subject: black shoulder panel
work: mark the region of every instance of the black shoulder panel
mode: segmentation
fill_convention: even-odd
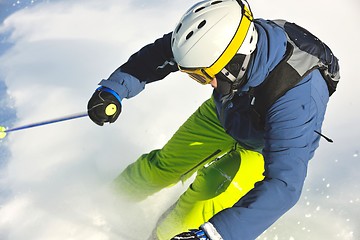
[[[339,79],[339,67],[338,60],[333,54],[329,47],[315,36],[305,29],[293,23],[291,23],[281,20],[275,21],[279,26],[283,27],[288,37],[288,41],[286,53],[282,60],[269,74],[262,84],[250,90],[249,94],[252,98],[251,116],[254,124],[259,130],[264,129],[265,120],[267,112],[274,103],[278,99],[297,84],[309,73],[315,69],[319,69],[327,84],[330,96],[335,92]]]
[[[260,131],[264,126],[265,117],[269,108],[273,105],[274,102],[282,96],[289,90],[301,81],[302,77],[292,66],[288,64],[287,60],[291,57],[294,47],[288,42],[286,53],[284,58],[268,76],[263,82],[263,83],[256,87],[251,90],[251,94],[254,96],[254,100],[253,105],[251,109],[251,114],[252,120],[254,124]]]

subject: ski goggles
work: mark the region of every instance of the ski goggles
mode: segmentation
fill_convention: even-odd
[[[210,83],[215,77],[215,75],[212,75],[208,74],[204,68],[199,69],[195,69],[183,68],[179,66],[180,71],[186,73],[193,79],[199,83],[205,85]]]
[[[180,71],[186,73],[193,79],[201,84],[205,85],[210,83],[214,79],[216,74],[220,72],[231,60],[235,55],[240,48],[244,41],[251,24],[252,20],[253,20],[251,12],[245,5],[243,8],[243,12],[241,20],[240,20],[238,28],[233,38],[223,53],[210,67],[200,68],[186,68],[178,65]]]

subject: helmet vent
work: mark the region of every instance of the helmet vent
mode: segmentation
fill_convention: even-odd
[[[190,39],[193,34],[193,31],[192,31],[188,33],[186,37],[186,40]]]
[[[194,12],[196,13],[204,9],[206,7],[199,7],[201,8],[197,8]]]
[[[212,5],[218,4],[224,1],[215,1],[210,4]]]
[[[204,20],[198,25],[198,29],[201,29],[204,25],[205,27],[206,21],[207,20]]]
[[[182,26],[182,24],[180,22],[179,25],[177,27],[175,32],[178,33]]]

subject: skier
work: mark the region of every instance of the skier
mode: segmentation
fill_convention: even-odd
[[[146,84],[163,79],[172,72],[180,70],[202,84],[210,84],[214,89],[212,96],[199,107],[178,130],[162,149],[155,150],[141,156],[124,170],[115,180],[116,188],[134,199],[141,200],[196,173],[194,181],[178,200],[161,218],[153,235],[156,239],[204,239],[215,240],[226,239],[243,240],[254,239],[258,236],[293,206],[299,199],[307,171],[308,164],[319,144],[321,129],[329,97],[335,90],[339,77],[339,68],[337,59],[326,45],[306,30],[290,22],[254,19],[248,3],[242,0],[206,0],[196,4],[186,12],[174,30],[141,49],[130,57],[128,61],[113,72],[108,79],[102,81],[88,103],[88,114],[92,121],[101,126],[107,122],[114,123],[121,112],[124,98],[131,98],[143,90]]]

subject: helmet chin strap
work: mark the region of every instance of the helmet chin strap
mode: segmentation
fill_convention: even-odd
[[[238,90],[241,87],[246,84],[248,79],[247,78],[245,74],[249,64],[251,57],[252,54],[248,54],[250,55],[245,55],[245,57],[243,61],[239,71],[236,77],[229,71],[226,68],[226,67],[221,70],[221,73],[222,77],[219,77],[218,82],[217,81],[218,86],[215,90],[223,96],[221,100],[223,102],[225,102],[231,99]]]

